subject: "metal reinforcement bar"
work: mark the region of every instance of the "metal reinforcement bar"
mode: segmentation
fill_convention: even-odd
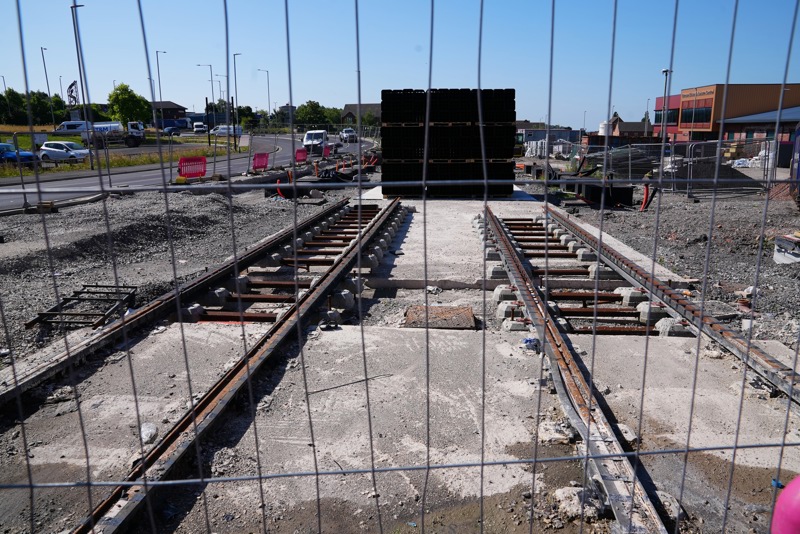
[[[548,207],[546,214],[597,253],[604,263],[618,273],[633,285],[642,287],[665,305],[672,316],[686,320],[696,333],[703,333],[727,349],[776,388],[792,398],[794,403],[800,404],[800,388],[794,386],[797,382],[796,372],[750,342],[740,334],[730,329],[714,317],[703,312],[701,307],[620,253],[604,243],[601,249],[597,238],[583,228],[571,221],[568,216]]]
[[[487,224],[496,241],[497,250],[508,273],[510,281],[516,288],[549,358],[555,384],[566,413],[581,436],[589,453],[589,463],[598,476],[594,478],[605,494],[623,533],[656,533],[667,534],[656,509],[635,473],[633,467],[598,404],[593,386],[584,378],[576,357],[570,351],[568,342],[557,328],[539,288],[534,285],[524,266],[519,253],[502,223],[487,206]]]
[[[48,359],[44,363],[23,371],[18,370],[17,380],[5,379],[0,387],[0,406],[33,387],[67,369],[75,363],[82,362],[91,354],[120,340],[124,335],[141,326],[152,322],[176,310],[176,291],[171,290],[125,317],[107,326],[93,336]],[[184,285],[180,290],[181,300],[189,300],[212,285],[218,283],[232,275],[237,275],[236,268],[242,269],[263,257],[267,251],[293,236],[293,228],[286,228],[264,242],[254,247],[238,258],[238,264],[232,259],[216,269]],[[348,201],[342,200],[321,212],[304,220],[298,227],[298,232],[309,227],[319,220],[329,216],[346,205]]]
[[[168,479],[185,456],[194,448],[195,440],[200,439],[220,420],[233,399],[246,387],[250,378],[273,354],[280,344],[297,331],[297,323],[302,321],[355,266],[359,255],[380,230],[400,204],[399,199],[395,199],[366,225],[358,240],[350,244],[332,267],[316,280],[309,291],[303,294],[299,299],[246,354],[211,387],[172,428],[142,459],[123,481],[130,483],[117,486],[73,532],[75,534],[101,531],[105,534],[121,531],[132,525],[143,504],[157,493],[158,488],[145,486],[143,480],[156,481]]]

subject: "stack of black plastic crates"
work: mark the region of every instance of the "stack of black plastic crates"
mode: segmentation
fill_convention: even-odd
[[[473,89],[432,89],[430,97],[426,183],[428,197],[483,197],[487,188],[484,179],[484,162],[489,196],[508,196],[512,193],[514,177],[513,154],[516,118],[514,89],[481,89],[482,123],[478,111],[478,91]],[[422,197],[427,94],[425,90],[382,90],[381,117],[383,195]],[[465,181],[470,183],[446,183]]]

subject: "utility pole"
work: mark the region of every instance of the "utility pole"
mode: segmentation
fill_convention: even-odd
[[[161,124],[162,130],[164,125],[163,108],[163,100],[161,86],[160,71],[160,67],[158,54],[162,53],[166,54],[166,51],[156,51],[157,67],[157,73],[159,93],[159,104],[161,119]]]
[[[44,51],[48,49],[44,47],[40,47],[43,63],[44,71],[46,79],[46,83],[51,114],[51,117],[54,128],[55,128],[55,121],[51,94],[49,86],[49,80],[47,72]]]
[[[238,97],[237,72],[236,67],[236,56],[243,55],[240,53],[233,53],[234,67],[234,85],[235,91],[233,107],[235,118],[235,126],[238,126],[239,122],[238,111],[239,104]],[[236,131],[234,128],[234,135]]]

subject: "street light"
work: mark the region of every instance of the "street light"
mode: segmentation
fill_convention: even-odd
[[[667,91],[669,76],[672,71],[666,68],[661,70],[661,73],[665,76],[664,89],[664,93],[662,105],[662,141],[666,143],[666,139],[667,109]]]
[[[4,76],[0,76],[3,79],[4,95],[6,99],[8,107],[9,117],[9,121],[11,121],[11,112],[10,103],[8,99],[7,90],[7,89]]]
[[[213,70],[211,64],[197,64],[197,66],[208,66],[210,70],[210,77],[212,97],[212,109],[215,110],[215,105],[216,105],[214,93],[213,88]],[[212,120],[213,126],[216,126],[215,117],[216,113],[212,113]]]
[[[225,100],[224,93],[222,89],[221,88],[221,81],[217,79],[218,83],[218,87],[220,94],[220,98],[224,100]],[[227,75],[225,75],[217,74],[216,77],[226,77],[227,80]],[[227,107],[227,101],[226,103],[226,109]]]
[[[648,134],[647,127],[648,129],[649,115],[649,104],[650,98],[647,99],[647,100],[645,116],[645,130],[644,134],[646,138]]]
[[[269,71],[264,69],[256,69],[259,71],[266,72],[267,76],[268,99],[268,127],[270,126],[271,122],[271,112],[269,108],[269,104],[271,101],[270,90]]]
[[[62,77],[63,76],[59,75],[59,81],[60,89],[61,93],[60,94],[61,99],[64,100],[63,86],[62,81]]]
[[[52,122],[55,129],[55,123],[52,100],[49,85],[49,81],[47,72],[44,51],[48,49],[44,47],[40,47],[43,63],[44,71],[46,79],[46,83],[48,95],[48,98],[50,106],[51,116]]]
[[[238,97],[237,72],[236,69],[236,56],[243,55],[240,53],[233,53],[234,67],[234,86],[235,90],[234,115],[235,117],[234,122],[235,126],[239,126],[238,111],[239,104]],[[234,128],[234,133],[236,132],[236,128]]]
[[[162,129],[164,124],[163,109],[163,100],[161,88],[160,71],[160,66],[158,54],[162,53],[166,54],[166,51],[156,51],[157,67],[157,73],[159,93],[159,106],[161,113],[161,123]]]

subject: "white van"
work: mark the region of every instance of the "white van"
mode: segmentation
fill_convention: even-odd
[[[314,154],[322,154],[324,147],[329,145],[327,131],[323,130],[311,130],[306,132],[303,141],[303,145],[309,155]]]
[[[242,136],[242,130],[241,126],[220,125],[215,127],[210,131],[211,135],[220,136]]]
[[[207,129],[206,125],[202,122],[194,122],[193,125],[193,133],[206,133]]]

